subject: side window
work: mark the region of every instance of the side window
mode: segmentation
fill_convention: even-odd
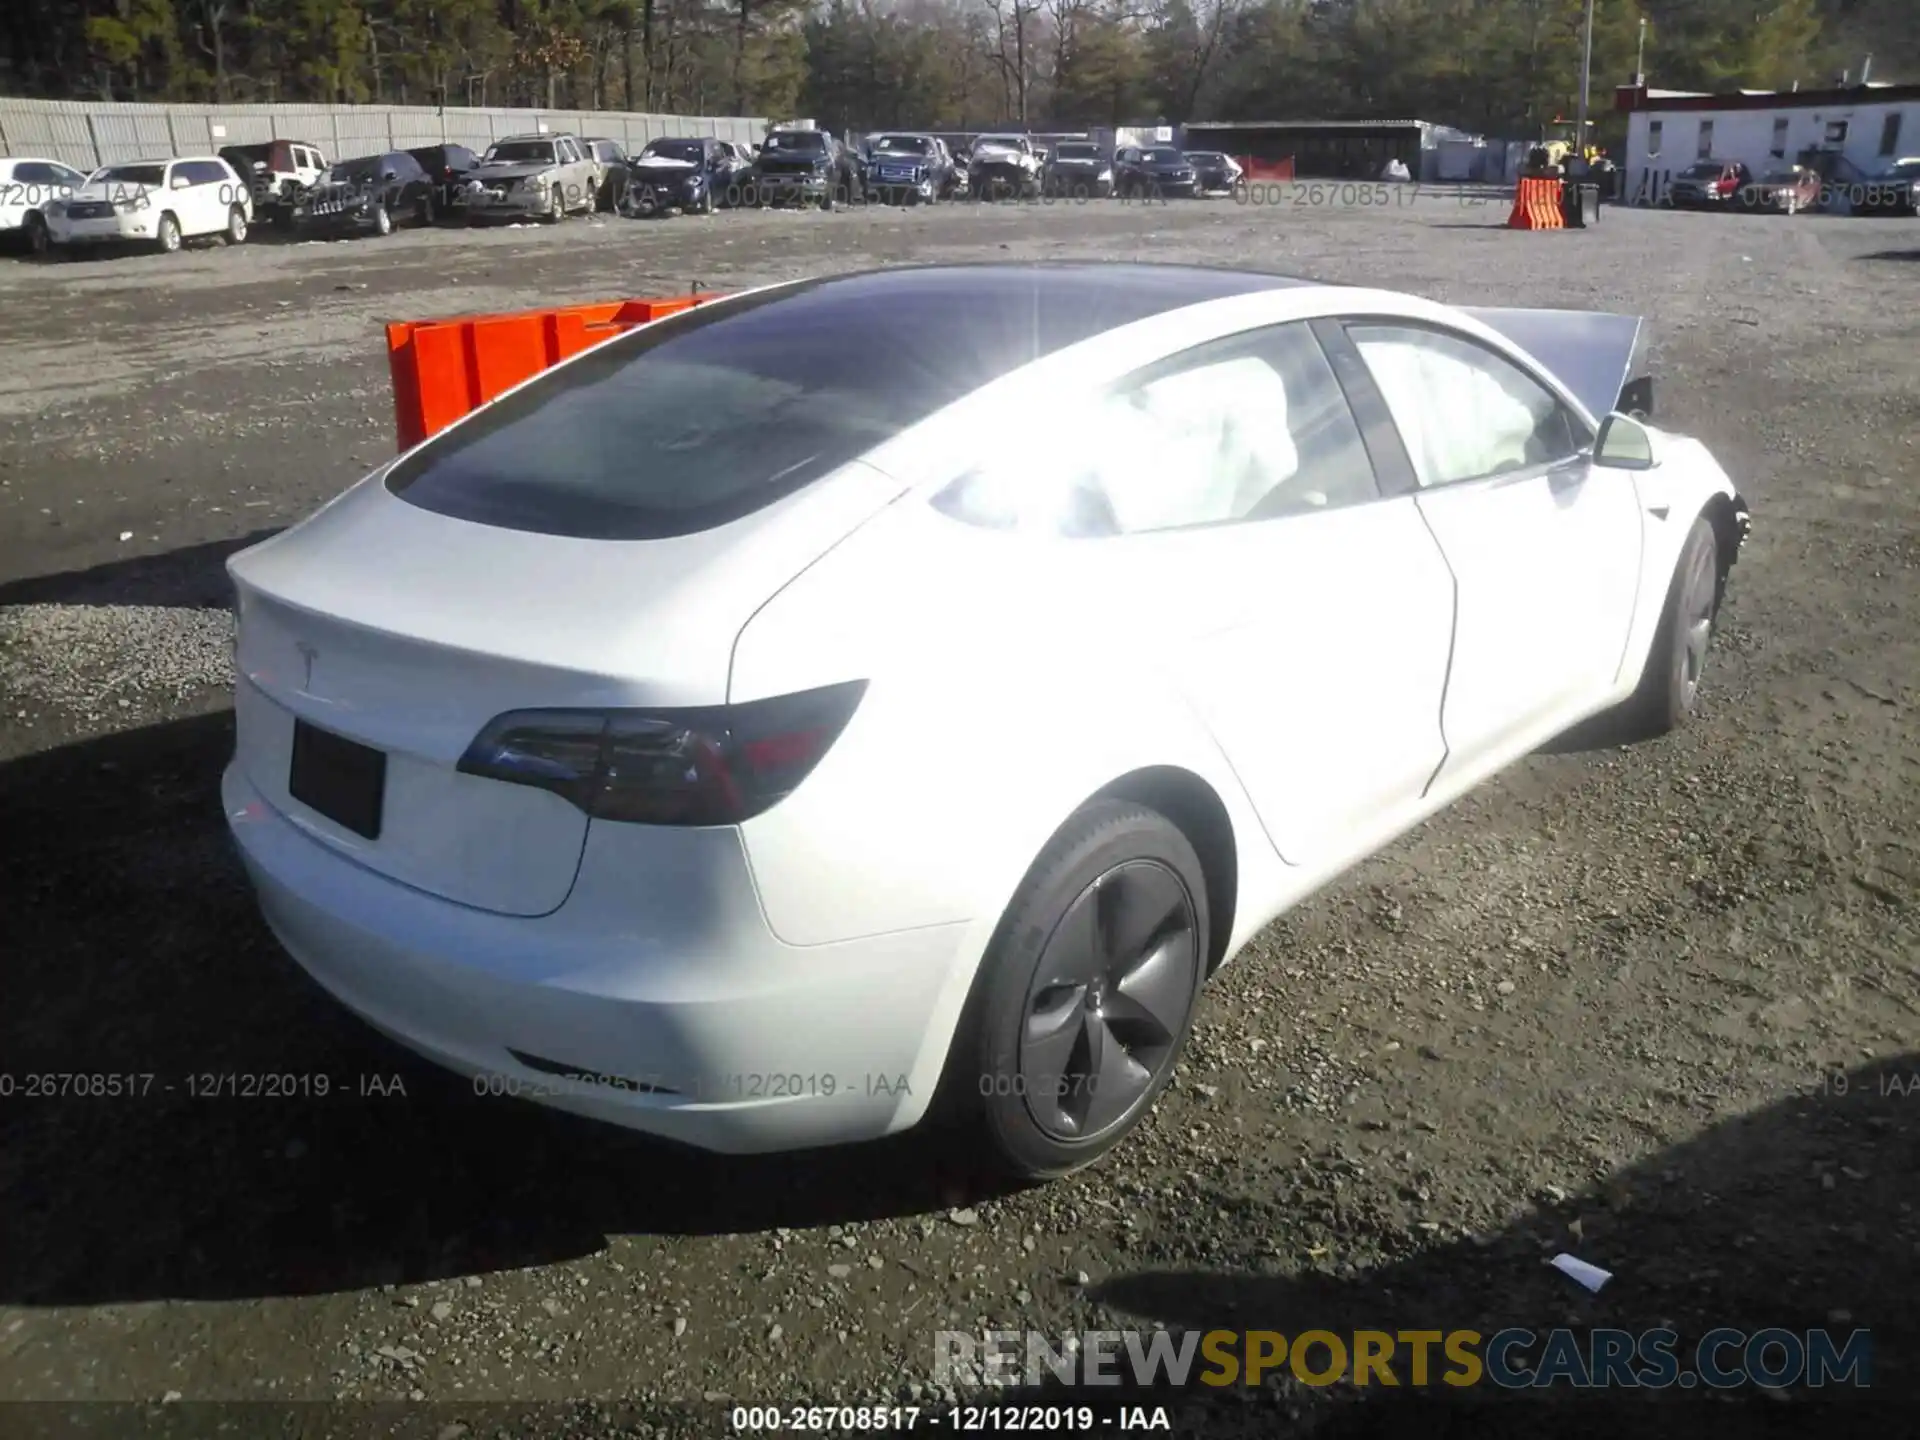
[[[988,527],[1085,536],[1131,534],[1310,513],[1376,499],[1380,494],[1358,427],[1327,359],[1306,324],[1291,324],[1203,346],[1122,384],[1095,401],[1081,421],[1063,428],[1059,455],[1025,453],[1000,472],[989,468],[963,478],[936,502],[949,515]]]
[[[38,186],[48,186],[62,183],[53,165],[41,162],[22,161],[15,165],[13,173],[14,182],[21,185]]]
[[[1649,122],[1648,131],[1647,154],[1650,159],[1660,156],[1661,150],[1663,122],[1656,119]]]
[[[1356,324],[1347,330],[1380,390],[1400,432],[1420,484],[1426,487],[1469,481],[1558,462],[1578,455],[1586,442],[1585,427],[1557,397],[1512,362],[1465,337],[1414,327]]]

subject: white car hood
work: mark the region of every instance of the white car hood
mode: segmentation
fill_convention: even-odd
[[[65,198],[78,202],[111,202],[124,199],[132,199],[142,193],[158,190],[159,186],[146,186],[130,181],[113,181],[102,183],[90,183],[81,187]]]

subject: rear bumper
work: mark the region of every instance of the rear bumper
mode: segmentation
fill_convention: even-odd
[[[717,1152],[756,1153],[866,1140],[907,1128],[922,1116],[943,1066],[951,1032],[941,1033],[941,997],[969,956],[966,926],[936,926],[833,945],[794,947],[777,942],[764,921],[737,830],[663,831],[646,827],[596,826],[572,894],[558,912],[533,919],[492,914],[443,900],[376,874],[310,838],[268,804],[236,765],[228,767],[221,789],[229,824],[267,922],[286,950],[325,990],[391,1038],[447,1069],[473,1078],[477,1096],[515,1096]]]

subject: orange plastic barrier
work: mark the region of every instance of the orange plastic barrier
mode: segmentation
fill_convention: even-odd
[[[386,333],[400,451],[407,451],[477,408],[550,366],[634,328],[720,297],[717,292],[704,292],[668,299],[632,300],[513,313],[387,324]]]
[[[1279,160],[1266,160],[1251,156],[1235,157],[1243,172],[1243,179],[1247,181],[1291,181],[1295,174],[1293,157],[1289,157]]]
[[[1563,181],[1557,178],[1521,177],[1517,183],[1514,205],[1508,221],[1509,228],[1529,230],[1564,229],[1565,225],[1562,209]]]

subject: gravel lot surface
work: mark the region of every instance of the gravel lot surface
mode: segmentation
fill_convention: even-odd
[[[1920,734],[1920,223],[1607,212],[1596,231],[1528,236],[1499,229],[1504,203],[1429,194],[1406,206],[1004,206],[624,221],[0,267],[0,803],[10,831],[0,1102],[0,1400],[130,1402],[86,1413],[159,1433],[304,1423],[298,1410],[210,1410],[210,1402],[430,1402],[324,1414],[379,1434],[724,1433],[723,1402],[928,1400],[939,1329],[1624,1327],[1871,1328],[1874,1387],[1841,1395],[1557,1394],[1547,1402],[1298,1387],[1167,1403],[1190,1431],[1213,1434],[1807,1433],[1817,1410],[1838,1434],[1914,1403],[1920,1242]],[[380,1040],[314,989],[266,935],[227,845],[215,786],[231,742],[223,558],[344,489],[393,445],[380,321],[748,284],[880,262],[1031,257],[1185,258],[1399,286],[1455,303],[1599,307],[1655,316],[1661,422],[1708,440],[1755,507],[1696,727],[1632,749],[1561,747],[1526,762],[1275,925],[1213,985],[1180,1077],[1140,1135],[1087,1175],[1008,1194],[949,1164],[936,1136],[823,1155],[739,1162],[691,1155],[512,1101],[482,1099]],[[132,1075],[135,1096],[33,1096],[30,1075]],[[208,1096],[206,1075],[296,1076],[291,1098]],[[1563,1248],[1617,1274],[1592,1297],[1543,1264]]]

